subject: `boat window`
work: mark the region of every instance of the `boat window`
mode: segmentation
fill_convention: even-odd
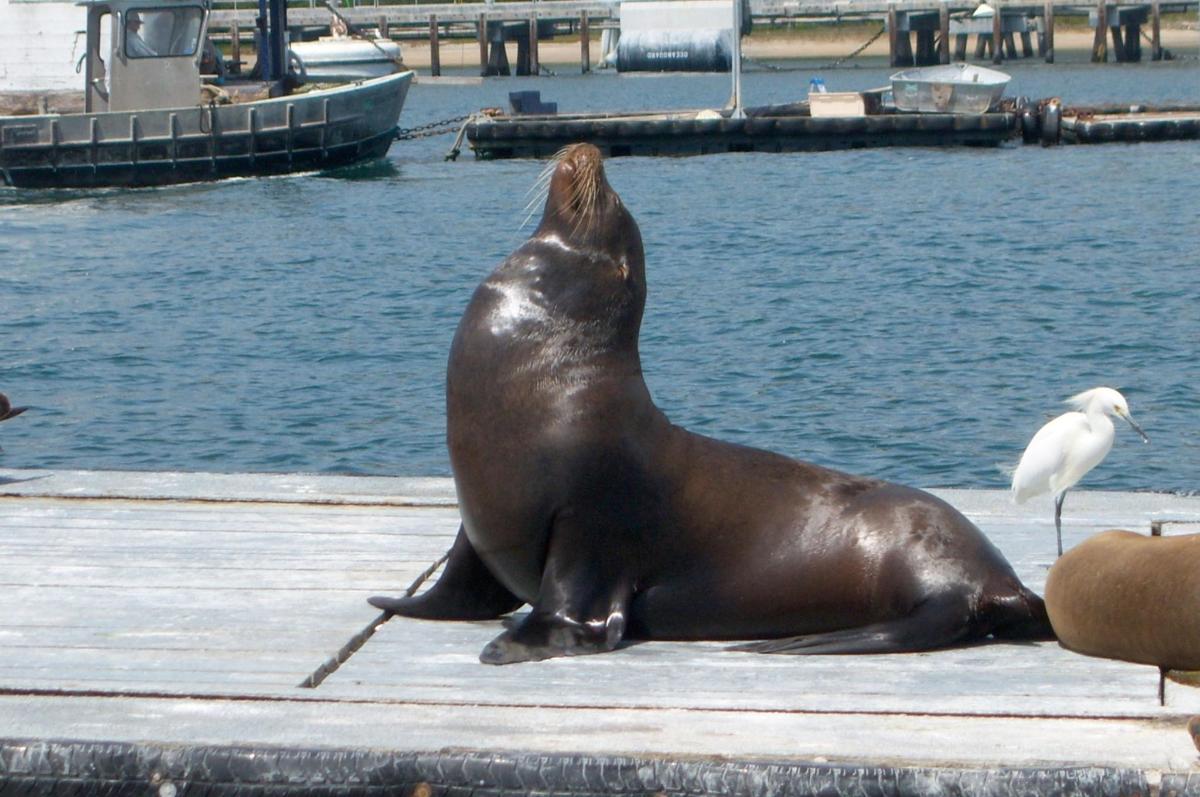
[[[128,57],[137,58],[193,56],[197,52],[203,16],[202,8],[196,6],[171,8],[138,8],[125,12],[125,52]]]

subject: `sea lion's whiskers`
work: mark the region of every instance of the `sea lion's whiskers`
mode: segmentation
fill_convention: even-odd
[[[540,207],[544,207],[548,197],[550,185],[554,174],[559,164],[570,148],[569,146],[561,149],[551,157],[530,186],[526,193],[528,199],[525,208],[525,216],[519,228],[524,228],[536,213]]]

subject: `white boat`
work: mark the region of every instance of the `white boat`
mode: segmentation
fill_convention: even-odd
[[[400,44],[385,38],[362,38],[346,36],[330,36],[307,42],[296,42],[289,45],[293,63],[297,68],[303,80],[312,83],[346,82],[383,76],[403,70]]]
[[[909,112],[967,114],[983,114],[999,101],[1010,79],[1009,75],[992,69],[964,63],[916,68],[895,73],[891,77],[894,104],[898,111]]]
[[[382,158],[394,140],[397,122],[414,73],[404,72],[329,89],[290,94],[292,78],[253,85],[257,92],[243,93],[230,84],[223,88],[201,84],[200,63],[209,12],[208,0],[84,0],[87,16],[83,112],[0,116],[0,178],[13,187],[50,187],[144,186],[334,168]]]

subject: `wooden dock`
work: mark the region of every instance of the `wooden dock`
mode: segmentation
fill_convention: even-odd
[[[381,617],[365,598],[401,592],[447,548],[459,523],[449,480],[320,476],[0,471],[0,794],[398,794],[739,794],[1199,794],[1200,758],[1184,725],[1200,708],[1200,691],[1168,681],[1165,707],[1158,706],[1154,668],[1078,656],[1052,643],[992,645],[914,655],[810,658],[732,653],[715,643],[645,643],[605,655],[493,668],[475,658],[500,623],[436,623]],[[1055,551],[1051,502],[1015,507],[1001,491],[935,491],[980,524],[1030,586],[1040,591]],[[1148,531],[1155,521],[1169,534],[1200,531],[1200,497],[1072,491],[1063,522],[1068,546],[1110,526]],[[379,627],[339,668],[329,664],[352,638]],[[331,671],[317,688],[300,687],[315,671]]]
[[[1160,39],[1161,14],[1195,13],[1199,0],[1033,0],[993,0],[994,15],[973,18],[979,0],[743,0],[753,21],[759,25],[783,22],[860,20],[884,23],[888,34],[890,64],[897,66],[949,63],[952,50],[957,61],[966,59],[968,39],[975,36],[974,59],[996,62],[1034,56],[1032,37],[1037,36],[1036,54],[1051,64],[1054,60],[1054,20],[1066,17],[1086,17],[1095,32],[1092,61],[1109,61],[1109,36],[1115,61],[1140,61],[1142,26],[1150,26],[1150,59],[1166,58]],[[538,40],[560,35],[578,36],[580,43],[580,68],[585,74],[592,69],[591,36],[601,27],[618,27],[620,3],[606,0],[517,0],[503,3],[485,2],[399,4],[393,0],[355,0],[350,7],[338,7],[338,14],[357,28],[376,28],[384,37],[428,40],[431,48],[431,75],[440,75],[439,43],[446,38],[471,38],[479,42],[481,75],[510,74],[505,42],[517,43],[516,74],[538,75]],[[211,15],[211,29],[231,41],[231,59],[240,62],[241,38],[255,29],[258,7],[221,0]],[[306,28],[327,31],[333,16],[320,0],[309,0],[309,7],[288,7],[287,26],[298,32]]]

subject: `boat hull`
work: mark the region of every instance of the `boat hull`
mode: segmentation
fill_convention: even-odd
[[[390,147],[412,74],[408,72],[323,91],[247,103],[146,111],[18,117],[0,117],[0,177],[14,187],[45,188],[136,187],[330,169],[382,158]]]

